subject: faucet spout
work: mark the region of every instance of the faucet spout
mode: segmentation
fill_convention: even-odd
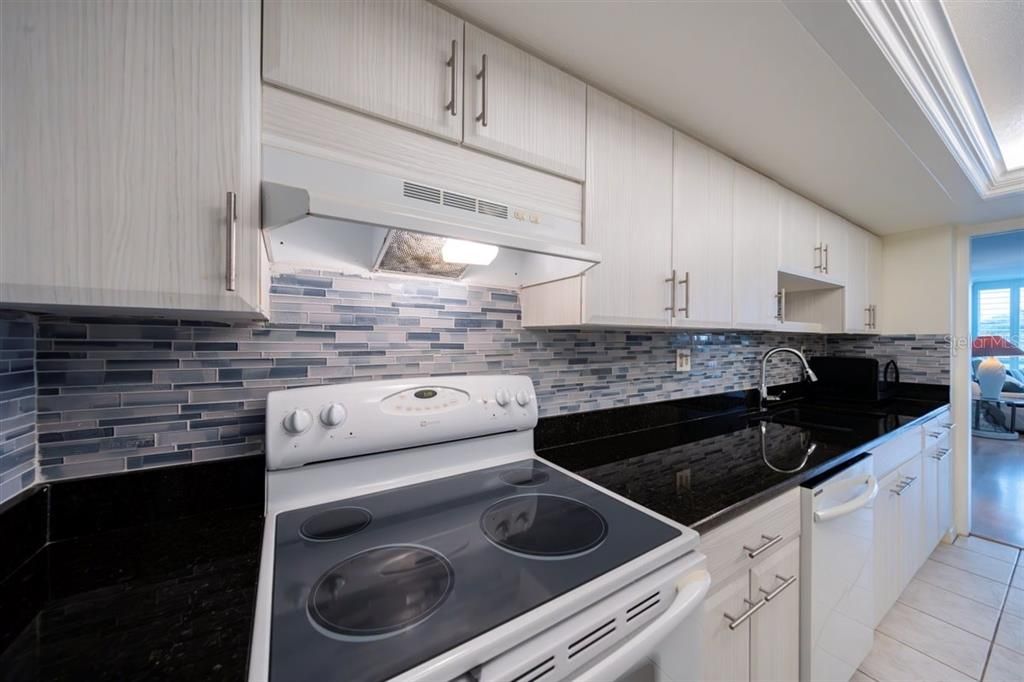
[[[759,389],[760,401],[760,409],[764,410],[767,402],[779,398],[769,396],[766,376],[767,362],[774,354],[786,352],[793,354],[801,361],[805,378],[811,382],[815,382],[819,379],[810,367],[806,358],[803,353],[796,349],[787,347],[777,347],[771,349],[764,354],[761,360],[761,368]]]

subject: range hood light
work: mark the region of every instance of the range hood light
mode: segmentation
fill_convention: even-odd
[[[450,238],[446,238],[441,251],[442,258],[445,262],[453,264],[479,265],[483,266],[490,265],[496,258],[499,250],[498,246]]]

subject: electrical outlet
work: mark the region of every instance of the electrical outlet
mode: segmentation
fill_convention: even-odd
[[[691,369],[691,349],[676,349],[676,372],[689,372]]]
[[[680,494],[685,490],[689,490],[691,485],[691,469],[687,468],[687,469],[676,471],[675,477],[676,487],[676,493]]]

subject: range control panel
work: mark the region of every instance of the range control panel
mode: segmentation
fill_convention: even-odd
[[[266,431],[267,465],[269,469],[291,468],[309,463],[389,451],[511,431],[531,430],[537,423],[536,398],[531,379],[524,376],[487,375],[362,382],[298,388],[268,393]]]

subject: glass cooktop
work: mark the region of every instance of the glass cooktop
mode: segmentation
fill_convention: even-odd
[[[538,461],[526,461],[280,514],[276,520],[271,636],[270,677],[273,681],[383,680],[399,674],[587,582],[679,536],[680,531]]]

